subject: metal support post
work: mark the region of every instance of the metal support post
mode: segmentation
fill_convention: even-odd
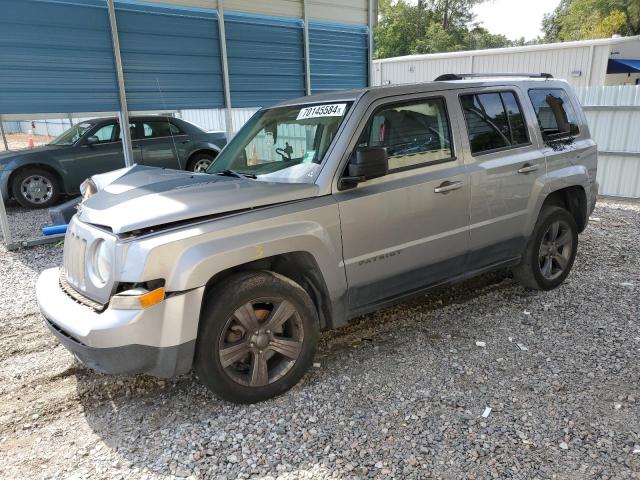
[[[133,156],[131,134],[129,126],[129,118],[124,79],[116,17],[114,4],[114,0],[107,0],[108,9],[114,57],[118,84],[120,107],[119,117],[125,164],[128,167],[134,165]]]
[[[218,21],[219,31],[220,47],[222,67],[225,104],[225,128],[228,139],[233,135],[233,122],[231,96],[228,63],[226,43],[226,34],[224,16],[224,0],[218,0]]]
[[[5,151],[9,151],[8,143],[7,141],[3,123],[2,116],[0,116],[0,134],[1,134],[5,150]]]
[[[5,206],[2,194],[2,189],[0,185],[0,230],[2,231],[4,242],[8,250],[16,249],[13,243],[10,229]]]
[[[368,82],[369,86],[373,86],[374,79],[373,62],[374,37],[373,34],[374,26],[376,22],[374,19],[374,7],[373,0],[368,0],[368,26],[369,30],[368,47],[368,67],[369,77]]]
[[[305,91],[306,95],[311,95],[312,88],[311,85],[311,76],[310,57],[309,34],[308,0],[303,0],[303,17],[304,25],[303,34],[304,48],[305,70]]]

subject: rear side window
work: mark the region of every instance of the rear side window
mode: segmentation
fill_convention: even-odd
[[[144,138],[165,137],[175,135],[180,135],[181,133],[180,129],[174,124],[167,120],[155,120],[143,122]]]
[[[561,89],[533,89],[529,91],[529,96],[532,102],[542,134],[545,140],[552,140],[564,138],[577,135],[579,131],[576,113],[571,104],[567,93]]]
[[[461,101],[468,133],[472,154],[478,154],[525,145],[529,143],[526,125],[517,98],[513,92],[506,91],[504,92],[497,92],[465,95],[461,96]]]
[[[399,170],[452,159],[453,155],[451,146],[450,127],[445,105],[444,99],[440,98],[427,99],[384,106],[373,115],[363,133],[359,142],[359,147],[385,147],[389,158],[389,171]]]

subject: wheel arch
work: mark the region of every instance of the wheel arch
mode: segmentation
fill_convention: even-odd
[[[549,193],[545,198],[540,209],[550,205],[557,206],[565,209],[571,214],[575,221],[580,234],[586,228],[588,221],[588,203],[586,189],[580,185],[574,185],[555,190]]]
[[[301,251],[296,251],[275,255],[243,263],[219,272],[212,276],[205,285],[205,298],[210,295],[215,294],[216,286],[231,276],[242,272],[269,271],[279,274],[293,281],[302,287],[310,296],[316,308],[320,321],[319,329],[331,329],[334,325],[330,297],[326,283],[316,259],[309,252]]]
[[[58,183],[60,189],[60,193],[68,193],[62,174],[54,167],[49,164],[41,163],[27,163],[19,166],[11,172],[7,183],[8,189],[8,193],[13,196],[13,183],[17,175],[25,170],[30,169],[41,169],[46,171],[52,174],[55,178]]]

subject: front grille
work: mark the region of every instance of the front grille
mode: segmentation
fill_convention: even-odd
[[[106,306],[92,300],[86,297],[74,289],[68,282],[65,277],[65,273],[61,272],[59,280],[60,286],[63,291],[72,299],[78,303],[82,305],[86,306],[92,309],[97,312],[102,312]]]
[[[69,284],[81,290],[85,289],[86,285],[86,258],[87,240],[80,237],[75,231],[69,231],[65,239],[64,258],[64,275]]]

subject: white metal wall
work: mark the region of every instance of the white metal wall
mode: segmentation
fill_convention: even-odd
[[[603,86],[577,89],[576,91],[585,111],[592,136],[598,144],[599,158],[597,178],[600,184],[600,193],[607,195],[640,198],[640,86]]]
[[[565,79],[575,87],[584,87],[594,85],[605,85],[607,78],[607,63],[611,53],[616,52],[616,58],[637,58],[640,54],[640,36],[627,38],[598,40],[484,50],[456,52],[398,57],[374,61],[374,72],[373,79],[375,85],[412,83],[431,81],[443,73],[508,73],[541,72],[551,73],[554,77]]]

